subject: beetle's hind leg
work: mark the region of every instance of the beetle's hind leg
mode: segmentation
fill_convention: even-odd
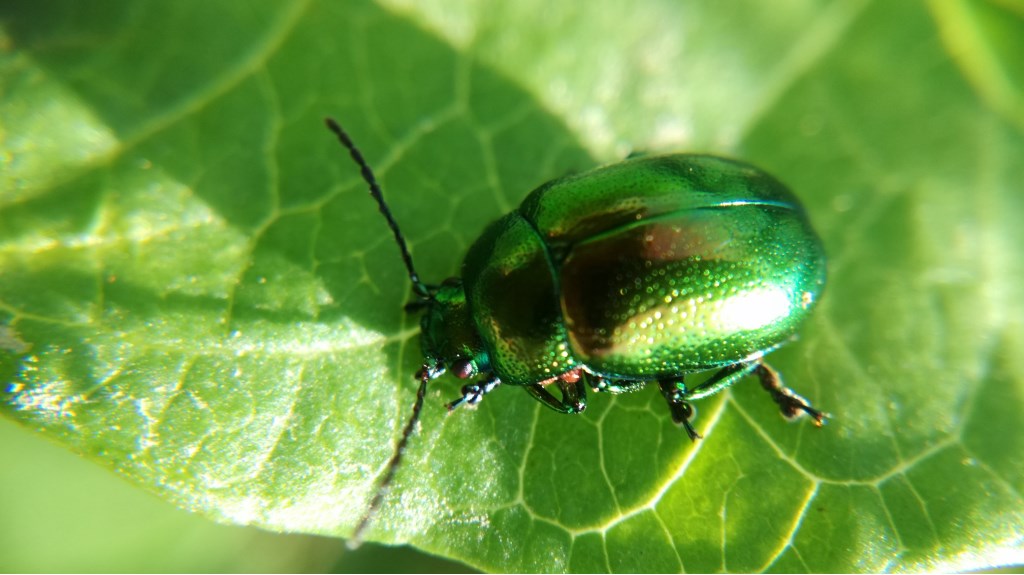
[[[815,425],[820,427],[830,415],[813,408],[807,400],[784,385],[778,372],[765,363],[758,362],[754,372],[758,377],[763,388],[768,391],[772,398],[779,406],[784,417],[791,419],[803,413],[808,414],[814,421]]]
[[[474,383],[463,386],[461,397],[447,404],[447,408],[449,413],[463,405],[470,407],[477,405],[485,395],[497,387],[501,382],[496,376],[492,375],[481,382]]]

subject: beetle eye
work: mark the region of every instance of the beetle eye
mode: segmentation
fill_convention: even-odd
[[[461,379],[465,379],[473,376],[476,370],[472,361],[465,359],[460,359],[455,361],[454,361],[450,367],[450,372],[457,377]]]

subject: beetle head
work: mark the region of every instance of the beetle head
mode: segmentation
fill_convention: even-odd
[[[460,378],[465,379],[489,370],[489,360],[482,340],[470,313],[462,283],[458,278],[450,278],[435,289],[424,302],[426,310],[421,322],[421,342],[425,359],[424,369],[432,378],[437,377],[447,371]]]

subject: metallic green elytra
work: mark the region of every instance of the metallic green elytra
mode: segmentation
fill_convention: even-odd
[[[421,321],[425,372],[432,378],[449,368],[462,378],[479,377],[452,406],[475,402],[499,384],[518,385],[554,410],[576,414],[585,408],[586,389],[615,392],[634,391],[649,382],[658,382],[676,419],[694,439],[698,434],[687,424],[691,410],[686,402],[720,391],[748,374],[757,372],[789,417],[806,411],[819,423],[824,416],[786,388],[760,359],[792,337],[819,297],[825,282],[825,256],[820,242],[797,199],[777,180],[750,165],[713,156],[677,155],[638,158],[552,181],[533,191],[518,209],[490,225],[468,252],[459,278],[450,279],[424,296],[427,312]],[[685,374],[718,369],[716,375],[692,390],[684,385]],[[561,400],[549,392],[551,386],[560,389]]]
[[[499,385],[518,386],[549,407],[566,414],[585,410],[587,390],[616,393],[636,390],[656,382],[674,419],[694,439],[700,437],[690,423],[693,412],[690,402],[720,391],[754,373],[788,418],[806,412],[819,426],[826,416],[783,385],[779,376],[761,358],[792,338],[817,301],[825,284],[825,254],[800,202],[779,181],[751,165],[714,156],[681,154],[638,158],[550,181],[531,192],[516,210],[491,224],[469,249],[459,275],[435,286],[420,283],[403,239],[365,162],[341,128],[328,122],[358,163],[395,235],[419,301],[410,307],[424,310],[421,325],[424,358],[416,407],[380,491],[387,485],[420,409],[426,383],[448,371],[471,381],[448,409],[475,404]],[[685,383],[687,374],[714,370],[711,376],[690,389]]]

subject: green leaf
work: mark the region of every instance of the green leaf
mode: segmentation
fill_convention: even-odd
[[[1024,562],[1024,426],[1024,267],[1023,246],[1024,116],[1024,9],[1012,1],[935,0],[929,4],[860,0],[706,3],[500,3],[291,1],[39,3],[18,0],[0,5],[0,412],[184,508],[224,521],[292,532],[350,535],[408,414],[418,365],[417,318],[402,311],[411,294],[398,251],[353,165],[321,124],[327,114],[343,122],[377,172],[423,277],[434,282],[457,272],[461,256],[483,227],[547,179],[641,150],[709,151],[744,158],[780,177],[804,200],[831,256],[827,294],[798,341],[771,356],[792,387],[835,415],[829,427],[787,424],[753,381],[699,403],[697,445],[673,426],[657,391],[593,397],[583,417],[557,416],[515,389],[498,389],[475,411],[445,416],[443,403],[457,395],[458,383],[441,379],[429,392],[420,431],[369,536],[375,541],[402,542],[494,571],[799,571],[964,570]]]

